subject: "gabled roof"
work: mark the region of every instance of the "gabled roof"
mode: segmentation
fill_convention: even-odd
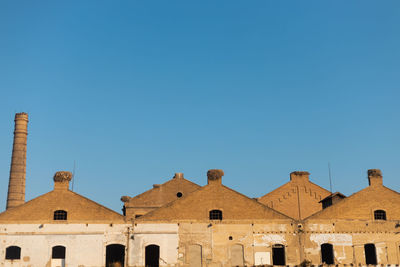
[[[124,217],[116,212],[101,205],[89,199],[67,189],[61,190],[54,190],[31,200],[19,206],[9,209],[2,213],[0,213],[0,223],[124,223]],[[67,211],[67,221],[53,221],[53,215],[55,210],[63,210]]]
[[[320,200],[330,195],[331,192],[309,181],[309,172],[292,172],[290,181],[258,199],[259,202],[280,212],[290,217],[297,219],[303,219],[317,212],[322,209],[322,205],[320,204]]]
[[[334,205],[328,207],[307,218],[306,220],[321,219],[350,219],[373,220],[374,210],[386,210],[387,220],[400,220],[400,194],[397,192],[382,185],[375,185],[373,186],[369,186],[354,194],[342,200]]]
[[[292,220],[292,219],[260,203],[217,182],[211,183],[190,194],[153,211],[148,213],[137,220],[138,222],[145,221],[179,221],[184,220],[209,221],[209,212],[212,210],[221,210],[223,214],[223,221],[228,220],[248,220],[252,221],[277,219],[278,220]]]
[[[128,200],[125,204],[125,207],[129,208],[132,207],[160,207],[177,199],[178,198],[177,194],[180,193],[184,196],[197,190],[202,187],[184,178],[182,174],[176,175],[175,177],[160,185],[154,185],[153,188]]]

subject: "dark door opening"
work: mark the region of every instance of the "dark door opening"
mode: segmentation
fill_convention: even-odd
[[[334,264],[334,260],[333,245],[332,245],[328,243],[325,243],[321,245],[321,255],[322,263],[325,264]]]
[[[373,244],[366,244],[365,243],[364,248],[366,263],[368,265],[377,265],[377,261],[375,245]]]
[[[159,267],[160,248],[159,247],[158,245],[147,245],[145,249],[145,266],[148,267]]]
[[[106,248],[106,267],[124,267],[125,251],[125,246],[118,244],[111,244],[113,245],[108,245]]]
[[[278,244],[273,246],[272,251],[273,265],[286,265],[285,260],[285,250],[284,245]]]

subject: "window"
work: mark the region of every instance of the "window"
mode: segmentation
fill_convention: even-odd
[[[10,246],[6,248],[6,252],[5,259],[8,260],[13,260],[20,259],[21,253],[21,248],[17,246]]]
[[[374,213],[374,219],[377,220],[386,220],[386,212],[383,210],[375,210]]]
[[[211,210],[209,213],[209,219],[212,220],[222,220],[222,211],[218,210]]]
[[[52,259],[65,259],[66,249],[64,246],[54,246],[52,249]]]
[[[56,210],[54,213],[54,220],[67,220],[67,212],[63,210]]]
[[[182,192],[179,192],[176,194],[178,198],[181,198],[183,196]]]

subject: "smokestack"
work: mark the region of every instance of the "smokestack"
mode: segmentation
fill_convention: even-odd
[[[15,123],[14,138],[10,172],[8,192],[6,209],[12,208],[20,205],[25,202],[25,192],[26,170],[26,159],[27,141],[27,137],[28,113],[17,113],[15,116]]]

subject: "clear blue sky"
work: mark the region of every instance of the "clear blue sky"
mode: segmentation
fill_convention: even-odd
[[[329,189],[327,162],[331,162],[334,190],[349,195],[367,186],[366,170],[370,168],[382,168],[386,185],[400,192],[400,123],[400,1],[232,1],[88,1],[7,1],[0,1],[0,211],[5,209],[12,146],[14,113],[24,111],[30,115],[28,143],[27,178],[27,200],[53,189],[52,175],[59,170],[72,170],[76,160],[75,191],[120,212],[122,203],[119,199],[123,195],[133,196],[169,179],[176,172],[184,172],[185,177],[204,186],[208,169],[219,168],[225,171],[224,184],[251,197],[259,197],[288,181],[290,171],[303,170],[311,171],[311,180]]]

